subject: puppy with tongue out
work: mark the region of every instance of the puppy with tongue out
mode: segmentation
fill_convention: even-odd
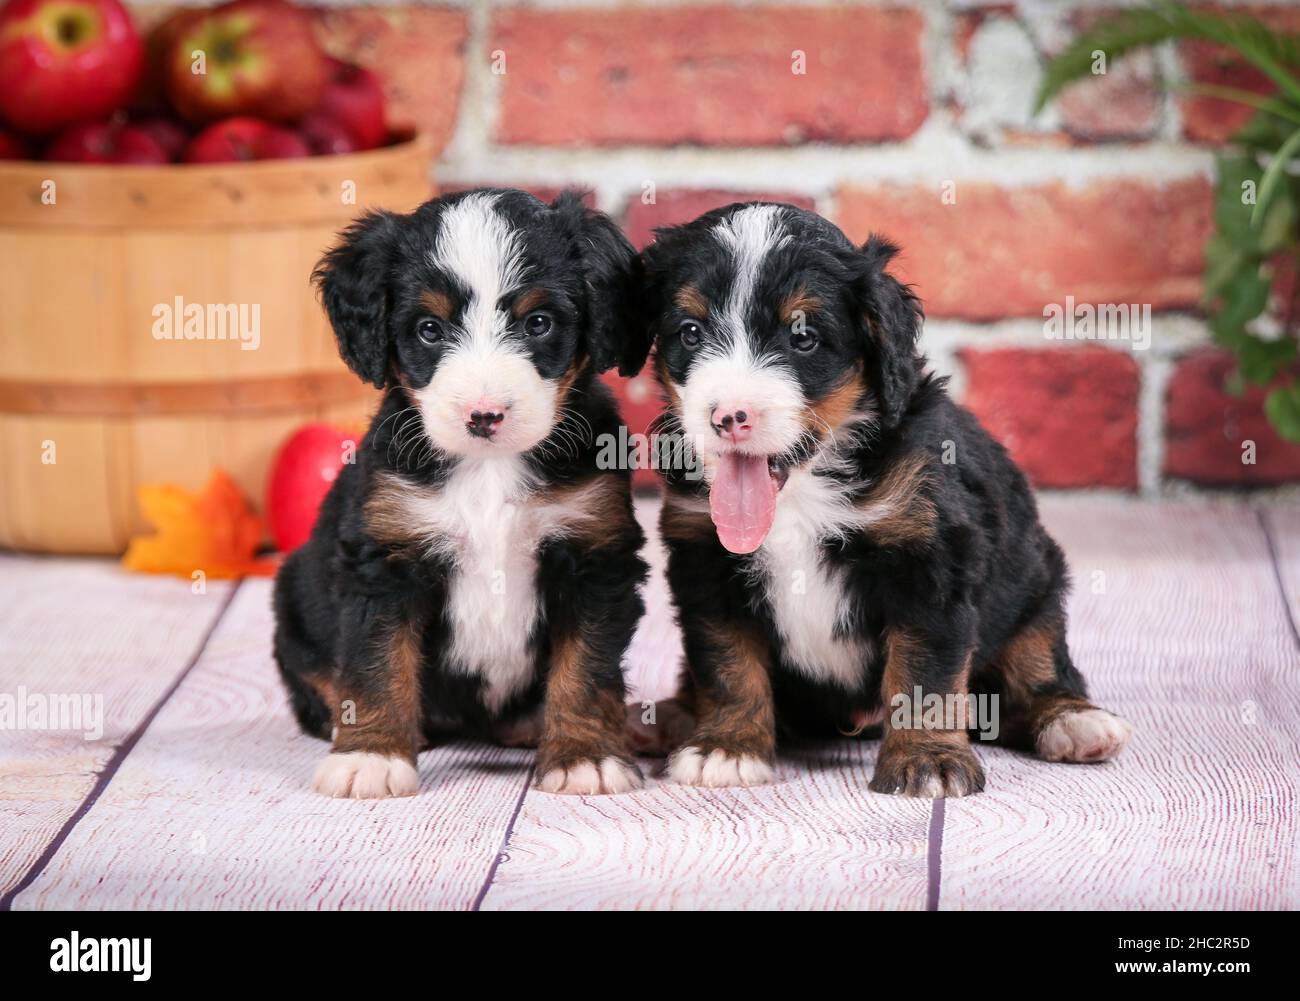
[[[964,720],[917,715],[928,705],[967,705],[967,696],[998,700],[1002,728],[985,736],[1056,761],[1096,762],[1117,755],[1129,735],[1128,723],[1090,703],[1065,639],[1066,561],[1039,522],[1026,479],[1003,450],[925,369],[916,347],[922,316],[917,298],[887,270],[896,248],[874,236],[858,247],[822,217],[790,206],[750,203],[719,208],[685,225],[663,229],[643,252],[640,293],[625,370],[641,366],[651,349],[667,408],[652,455],[666,484],[660,526],[685,655],[680,693],[655,730],[668,756],[667,778],[697,786],[748,786],[776,780],[777,735],[832,738],[839,734],[882,736],[870,788],[877,792],[927,797],[967,795],[983,788],[984,776]]]
[[[709,497],[710,515],[721,543],[729,551],[736,554],[750,554],[762,545],[775,520],[777,496],[786,479],[786,472],[765,455],[736,450],[720,452],[716,457]],[[748,411],[737,407],[733,409],[714,408],[715,429],[722,438],[733,443],[744,443],[753,433]]]
[[[718,459],[710,494],[710,513],[721,543],[728,551],[738,554],[752,553],[760,547],[771,528],[775,517],[777,494],[780,488],[769,468],[767,457],[736,453],[723,453]]]

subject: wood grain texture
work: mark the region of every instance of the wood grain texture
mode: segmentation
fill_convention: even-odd
[[[792,749],[781,757],[781,784],[749,790],[699,790],[652,779],[644,791],[620,797],[559,797],[529,790],[506,853],[483,903],[483,909],[550,908],[890,908],[921,909],[926,900],[926,834],[930,804],[876,796],[865,790],[874,764],[875,744],[847,741]],[[673,695],[683,653],[663,573],[665,554],[657,532],[658,499],[640,499],[636,510],[649,538],[645,554],[652,571],[644,592],[647,609],[628,654],[630,698],[657,700]],[[647,759],[640,763],[648,775],[661,764]]]
[[[194,595],[188,582],[158,577],[130,577],[106,561],[66,560],[0,555],[0,693],[16,698],[21,688],[41,696],[91,695],[103,697],[103,736],[87,741],[83,732],[0,728],[0,896],[15,887],[91,791],[97,775],[190,660],[223,603],[230,584],[209,581],[206,594]]]
[[[559,797],[524,790],[531,753],[456,743],[422,755],[420,796],[382,803],[326,801],[307,790],[311,771],[327,746],[296,733],[270,659],[269,582],[244,582],[199,660],[35,883],[16,898],[17,908],[267,908],[470,907],[482,893],[482,908],[923,908],[927,901],[929,803],[867,792],[878,743],[847,740],[784,750],[779,784],[759,789],[705,791],[654,781],[639,793],[618,797]],[[1096,766],[1049,764],[998,749],[977,749],[989,773],[986,794],[945,803],[938,905],[944,908],[1270,908],[1299,906],[1300,657],[1280,589],[1300,611],[1300,511],[1274,508],[1261,518],[1249,508],[1050,500],[1043,511],[1074,569],[1070,642],[1097,700],[1136,723],[1134,743],[1116,763]],[[200,599],[182,582],[124,575],[106,562],[0,558],[0,690],[104,691],[108,724],[103,742],[87,745],[73,734],[0,733],[0,890],[18,879],[80,803],[109,753],[174,679],[223,596],[219,583]],[[663,551],[651,544],[648,610],[629,657],[634,694],[659,699],[671,692],[681,652],[660,570]],[[652,524],[655,504],[642,501],[638,513]]]
[[[1005,751],[980,749],[989,776],[986,794],[947,803],[942,856],[941,908],[1121,909],[1126,908],[1292,908],[1300,906],[1300,826],[1296,811],[1300,742],[1300,658],[1287,622],[1263,533],[1254,511],[1228,506],[1196,507],[1070,502],[1044,504],[1048,525],[1067,551],[1075,580],[1069,633],[1071,648],[1097,703],[1129,718],[1137,728],[1132,744],[1115,763],[1089,766],[1050,764]],[[1292,519],[1288,547],[1296,546]]]
[[[135,500],[135,487],[158,478],[197,490],[220,464],[249,497],[260,497],[284,429],[340,415],[359,423],[376,398],[346,372],[309,276],[344,224],[368,209],[411,210],[429,197],[429,142],[420,138],[357,154],[240,164],[105,168],[101,165],[0,162],[0,244],[0,301],[6,306],[0,329],[0,442],[6,453],[5,477],[0,482],[0,546],[32,552],[120,554],[133,534],[145,530]],[[57,446],[57,465],[44,460],[50,446]],[[275,383],[296,388],[276,393]]]
[[[643,791],[616,797],[555,796],[530,789],[492,886],[483,900],[483,909],[923,909],[926,901],[926,852],[930,802],[873,795],[867,789],[877,744],[849,740],[788,751],[780,756],[778,784],[750,789],[705,790],[652,780]]]
[[[70,242],[79,232],[130,229],[178,230],[187,228],[240,226],[261,229],[313,220],[341,227],[380,198],[383,208],[409,212],[429,196],[428,172],[433,146],[427,138],[405,135],[389,146],[330,158],[263,161],[257,163],[153,166],[114,165],[110,170],[101,165],[62,163],[52,165],[13,161],[0,164],[0,185],[12,195],[0,205],[0,234],[57,229]],[[349,203],[340,196],[344,182],[352,182],[357,198]],[[48,204],[49,184],[54,181],[55,204]]]
[[[1300,624],[1300,508],[1279,506],[1262,510],[1259,515],[1271,541],[1277,563],[1277,570],[1286,599],[1292,624]]]
[[[313,769],[329,748],[324,742],[302,736],[290,716],[270,654],[270,582],[246,580],[192,672],[168,702],[111,783],[37,881],[15,900],[15,909],[200,908],[304,909],[467,908],[473,903],[496,856],[528,772],[530,752],[456,743],[429,751],[420,758],[421,789],[418,797],[376,802],[325,799],[308,788]]]

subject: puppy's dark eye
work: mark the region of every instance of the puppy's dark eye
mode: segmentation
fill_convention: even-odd
[[[531,314],[526,318],[524,326],[525,332],[531,337],[540,337],[550,333],[554,326],[553,318],[547,313],[538,312]]]
[[[817,333],[812,328],[804,327],[791,332],[791,343],[795,350],[804,353],[809,353],[817,347],[819,340]]]
[[[689,349],[693,349],[699,345],[703,335],[703,328],[695,321],[688,320],[681,323],[678,328],[678,334],[683,345]]]
[[[439,322],[430,318],[424,318],[417,322],[417,334],[421,342],[427,346],[432,346],[443,339],[443,329]]]

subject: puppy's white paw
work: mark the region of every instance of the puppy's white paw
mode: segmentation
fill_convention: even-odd
[[[733,756],[720,749],[716,749],[706,756],[697,747],[687,746],[676,751],[669,759],[666,774],[671,780],[683,784],[718,788],[740,786],[746,787],[771,783],[777,780],[775,770],[768,764],[756,756],[744,754]]]
[[[1055,761],[1088,763],[1105,761],[1115,757],[1125,746],[1132,734],[1132,726],[1124,719],[1102,709],[1094,708],[1080,711],[1063,713],[1048,724],[1038,735],[1036,745],[1039,755],[1046,760]]]
[[[548,770],[538,781],[537,788],[547,793],[581,795],[616,794],[637,790],[642,787],[642,778],[637,768],[614,757],[606,757],[598,762],[593,759],[580,760],[566,767],[558,767]]]
[[[336,798],[374,799],[415,795],[418,789],[418,775],[414,766],[406,759],[369,752],[344,752],[331,754],[319,764],[314,776],[312,786],[317,793]]]

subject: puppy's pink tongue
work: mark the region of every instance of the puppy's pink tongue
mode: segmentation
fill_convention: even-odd
[[[726,549],[737,554],[751,553],[760,546],[771,528],[774,518],[778,488],[769,472],[767,457],[722,453],[710,493],[710,512],[721,542]]]

